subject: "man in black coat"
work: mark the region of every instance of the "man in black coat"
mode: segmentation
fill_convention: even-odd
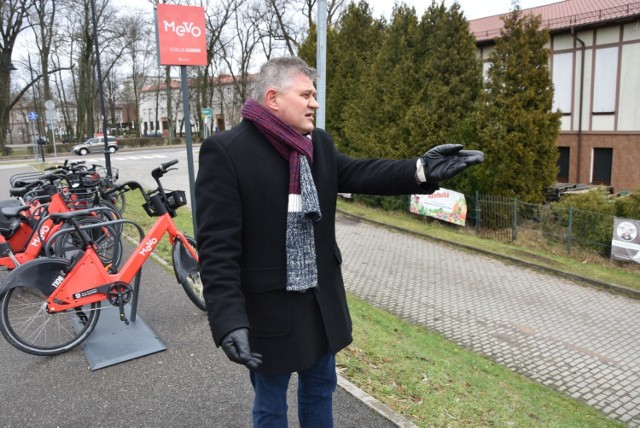
[[[459,145],[449,144],[433,148],[422,157],[406,160],[354,159],[337,152],[331,137],[323,130],[314,128],[314,114],[318,106],[314,82],[317,73],[299,58],[275,58],[264,64],[254,85],[254,96],[242,108],[243,121],[231,130],[219,133],[205,140],[201,147],[196,192],[199,258],[209,321],[215,344],[221,346],[230,360],[248,366],[255,393],[253,415],[254,427],[287,427],[286,392],[291,373],[298,372],[298,413],[301,427],[332,427],[332,395],[336,385],[335,354],[352,342],[352,328],[340,267],[342,260],[335,236],[336,197],[338,192],[386,195],[430,193],[438,189],[438,183],[483,160],[482,152],[465,150]]]

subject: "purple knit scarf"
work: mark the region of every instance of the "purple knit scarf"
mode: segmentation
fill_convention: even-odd
[[[321,215],[317,193],[311,172],[310,165],[313,161],[313,147],[311,139],[301,134],[254,100],[249,99],[243,106],[241,111],[243,118],[250,121],[257,127],[283,158],[289,162],[289,188],[286,243],[287,263],[287,291],[304,291],[317,286],[317,271],[313,222],[321,220]]]

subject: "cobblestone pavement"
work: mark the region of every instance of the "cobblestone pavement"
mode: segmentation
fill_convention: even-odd
[[[449,340],[475,352],[486,355],[498,363],[600,410],[608,416],[627,423],[631,428],[640,426],[640,301],[588,287],[557,277],[481,255],[459,250],[454,247],[338,215],[337,239],[343,254],[343,271],[347,290],[357,296],[404,319],[441,333]]]

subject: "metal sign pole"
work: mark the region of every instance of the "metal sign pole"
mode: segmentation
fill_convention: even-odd
[[[47,100],[44,104],[45,106],[46,120],[48,127],[51,131],[52,141],[54,152],[54,157],[57,158],[57,153],[55,135],[55,126],[57,117],[55,110],[55,102],[52,100]]]
[[[316,58],[318,75],[317,88],[317,101],[320,106],[316,113],[316,127],[323,129],[325,128],[326,108],[326,55],[327,43],[326,39],[327,35],[327,0],[318,0],[317,20],[318,24],[317,35],[317,60]]]
[[[187,69],[184,65],[180,66],[181,76],[181,87],[183,99],[183,120],[185,128],[185,133],[187,156],[190,193],[193,228],[194,228],[194,236],[197,230],[196,223],[195,183],[195,179],[191,131],[190,110],[188,86],[187,73]]]

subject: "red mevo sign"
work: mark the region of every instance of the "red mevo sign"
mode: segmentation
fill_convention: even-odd
[[[159,65],[176,65],[207,66],[207,61],[205,21],[204,7],[164,4],[157,4],[157,36]]]

